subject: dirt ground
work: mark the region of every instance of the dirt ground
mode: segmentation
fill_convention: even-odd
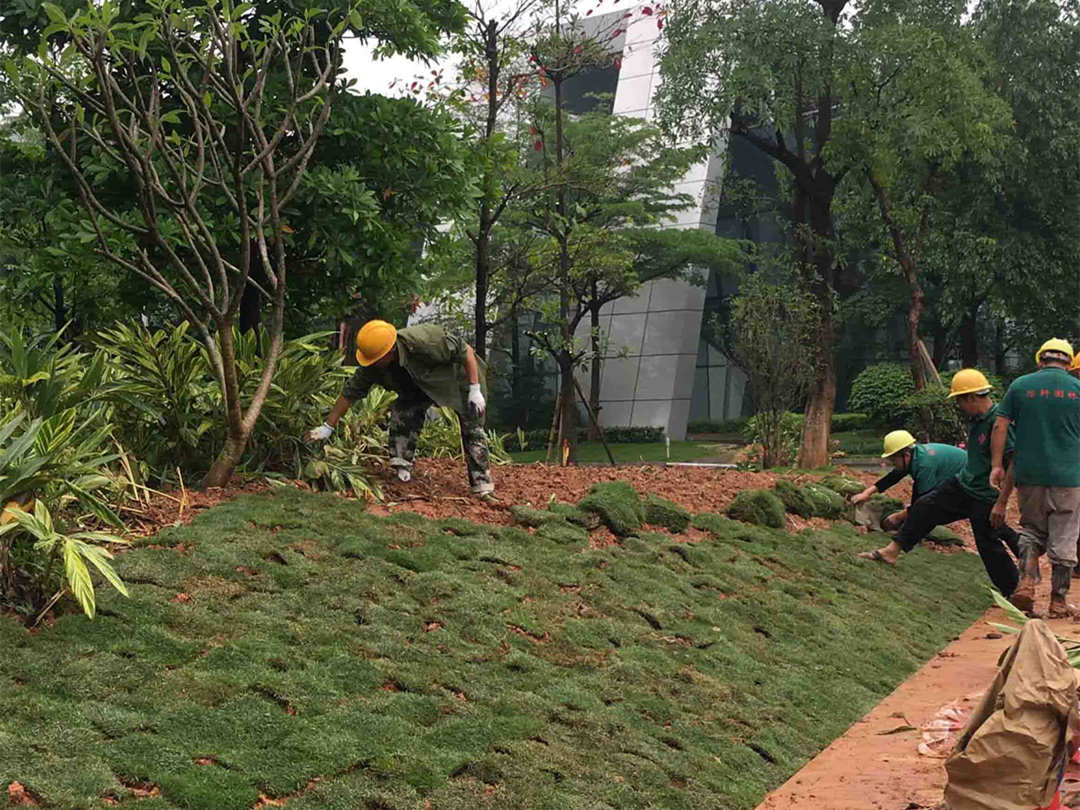
[[[1012,644],[1013,637],[999,633],[990,623],[1012,624],[997,607],[985,614],[941,652],[760,804],[757,810],[918,810],[940,807],[946,782],[944,760],[956,734],[927,750],[920,751],[920,744],[930,738],[923,731],[937,720],[944,706],[958,710],[957,717],[965,720],[995,676],[999,655]],[[1048,621],[1053,631],[1062,635],[1076,635],[1078,626],[1069,619]],[[1049,600],[1049,571],[1047,566],[1038,593],[1040,606]],[[1079,768],[1071,764],[1065,780],[1075,786]],[[1070,792],[1067,807],[1080,808],[1076,793]],[[1078,583],[1074,580],[1074,600]]]

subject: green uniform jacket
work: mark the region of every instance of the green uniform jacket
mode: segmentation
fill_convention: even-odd
[[[957,475],[966,467],[968,459],[966,450],[950,445],[931,443],[916,445],[912,456],[910,473],[913,479],[916,496],[926,494]]]
[[[448,333],[441,327],[431,324],[423,324],[398,330],[396,348],[399,366],[405,370],[421,391],[440,407],[449,407],[459,413],[464,412],[469,382],[465,371],[466,343],[461,337]],[[351,401],[362,399],[374,384],[390,390],[396,390],[392,376],[383,369],[371,367],[359,367],[343,388],[343,396]],[[480,387],[486,397],[486,364],[478,357]]]
[[[1009,388],[997,413],[1009,418],[1015,428],[1016,454],[1014,465],[1015,484],[1060,487],[1080,487],[1080,383],[1062,368],[1048,367],[1016,379]]]
[[[968,458],[967,466],[958,476],[959,484],[966,493],[975,499],[987,502],[996,502],[1000,493],[989,484],[989,476],[991,469],[991,435],[1001,405],[995,404],[983,416],[971,422],[966,446]],[[1005,459],[1014,452],[1014,432],[1011,425],[1008,431],[1004,455]]]

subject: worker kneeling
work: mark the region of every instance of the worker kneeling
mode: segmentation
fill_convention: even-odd
[[[459,418],[468,477],[473,494],[484,499],[493,499],[494,486],[490,473],[488,448],[484,425],[486,406],[481,373],[482,361],[477,359],[471,346],[438,326],[427,324],[397,330],[386,321],[374,320],[365,324],[358,332],[356,357],[360,366],[347,382],[324,423],[308,433],[308,438],[317,441],[326,440],[353,403],[365,397],[372,386],[378,385],[398,395],[391,406],[389,420],[390,463],[403,483],[410,481],[417,442],[428,409],[432,404],[453,409]]]
[[[893,564],[902,552],[911,551],[935,527],[963,519],[970,521],[978,552],[993,584],[1006,596],[1012,594],[1019,580],[1017,568],[1006,547],[1016,543],[1015,534],[1010,531],[999,531],[994,527],[1003,527],[1007,502],[1012,490],[1011,477],[1005,482],[1000,493],[990,486],[990,437],[998,409],[990,396],[991,387],[983,374],[973,369],[963,369],[954,376],[949,396],[970,421],[965,462],[960,471],[946,477],[943,473],[949,464],[925,465],[936,473],[927,476],[924,486],[944,478],[923,495],[916,475],[915,491],[918,495],[909,508],[894,540],[886,547],[861,554],[862,557]],[[948,447],[940,445],[914,445],[914,438],[904,449],[910,448],[917,467],[929,457],[929,451],[918,452],[919,447]],[[912,463],[898,458],[893,465]],[[956,462],[956,456],[950,453],[950,465]],[[1012,452],[1011,441],[1007,449]]]

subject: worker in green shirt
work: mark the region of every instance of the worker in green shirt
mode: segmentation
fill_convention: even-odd
[[[486,408],[483,377],[483,363],[465,341],[436,325],[424,324],[398,330],[386,321],[372,320],[360,329],[356,337],[358,369],[347,382],[324,423],[307,434],[310,440],[321,441],[329,438],[337,424],[354,402],[363,398],[375,384],[397,394],[389,415],[389,435],[390,463],[401,481],[410,482],[417,441],[428,409],[432,404],[453,409],[459,418],[468,477],[473,494],[485,500],[494,500],[484,419]]]
[[[950,445],[933,443],[919,444],[911,433],[905,430],[894,430],[884,437],[882,458],[890,462],[894,469],[863,491],[851,497],[852,503],[857,505],[866,501],[875,493],[883,493],[909,475],[912,479],[912,503],[962,471],[967,461],[967,454],[963,449]],[[886,516],[882,521],[883,528],[895,529],[906,520],[908,509]]]
[[[1013,427],[1016,438],[1016,451],[1011,473],[1016,485],[1021,516],[1022,578],[1012,600],[1017,607],[1029,613],[1034,610],[1034,588],[1039,576],[1039,558],[1046,553],[1051,563],[1051,594],[1049,618],[1059,618],[1077,614],[1077,610],[1067,602],[1072,570],[1077,564],[1077,538],[1080,533],[1080,382],[1067,372],[1074,356],[1071,345],[1065,340],[1055,338],[1045,342],[1036,353],[1037,371],[1020,377],[1010,386],[998,411],[992,442],[992,483],[1004,482],[1009,476],[1003,461],[1007,431]]]
[[[992,388],[982,373],[974,369],[963,369],[954,375],[949,396],[970,421],[966,464],[960,472],[914,502],[908,510],[906,519],[892,542],[882,548],[862,553],[861,557],[894,565],[900,555],[913,549],[934,527],[963,519],[969,520],[980,557],[992,583],[1006,596],[1013,593],[1019,579],[1017,568],[1006,546],[1006,538],[994,528],[1003,526],[1006,506],[1012,488],[1011,479],[1005,482],[1000,493],[990,486],[990,438],[997,407],[990,396]]]

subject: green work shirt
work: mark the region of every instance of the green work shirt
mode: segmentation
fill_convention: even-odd
[[[925,494],[957,475],[967,466],[968,456],[965,450],[951,445],[932,443],[917,444],[914,449],[909,471],[913,480],[913,487],[917,496]]]
[[[994,424],[1000,412],[1001,405],[995,404],[982,416],[973,421],[969,429],[966,448],[967,452],[967,465],[957,477],[960,485],[965,492],[975,499],[987,502],[995,502],[1000,494],[989,484],[989,476],[991,468],[991,436]],[[1005,455],[1012,453],[1014,448],[1014,435],[1011,427],[1007,435]]]
[[[398,367],[380,368],[375,366],[359,367],[343,388],[343,396],[352,401],[362,399],[374,384],[407,396],[412,393],[402,376],[402,369],[419,390],[438,406],[451,408],[459,413],[463,413],[469,385],[464,365],[467,345],[463,339],[434,324],[424,324],[398,330],[395,349],[398,356]],[[480,383],[484,392],[485,365],[478,357]]]
[[[1015,428],[1016,442],[1016,456],[1014,464],[1014,479],[1016,484],[1062,487],[1080,487],[1080,382],[1062,368],[1048,367],[1020,377],[1010,386],[997,413],[1009,418]]]

